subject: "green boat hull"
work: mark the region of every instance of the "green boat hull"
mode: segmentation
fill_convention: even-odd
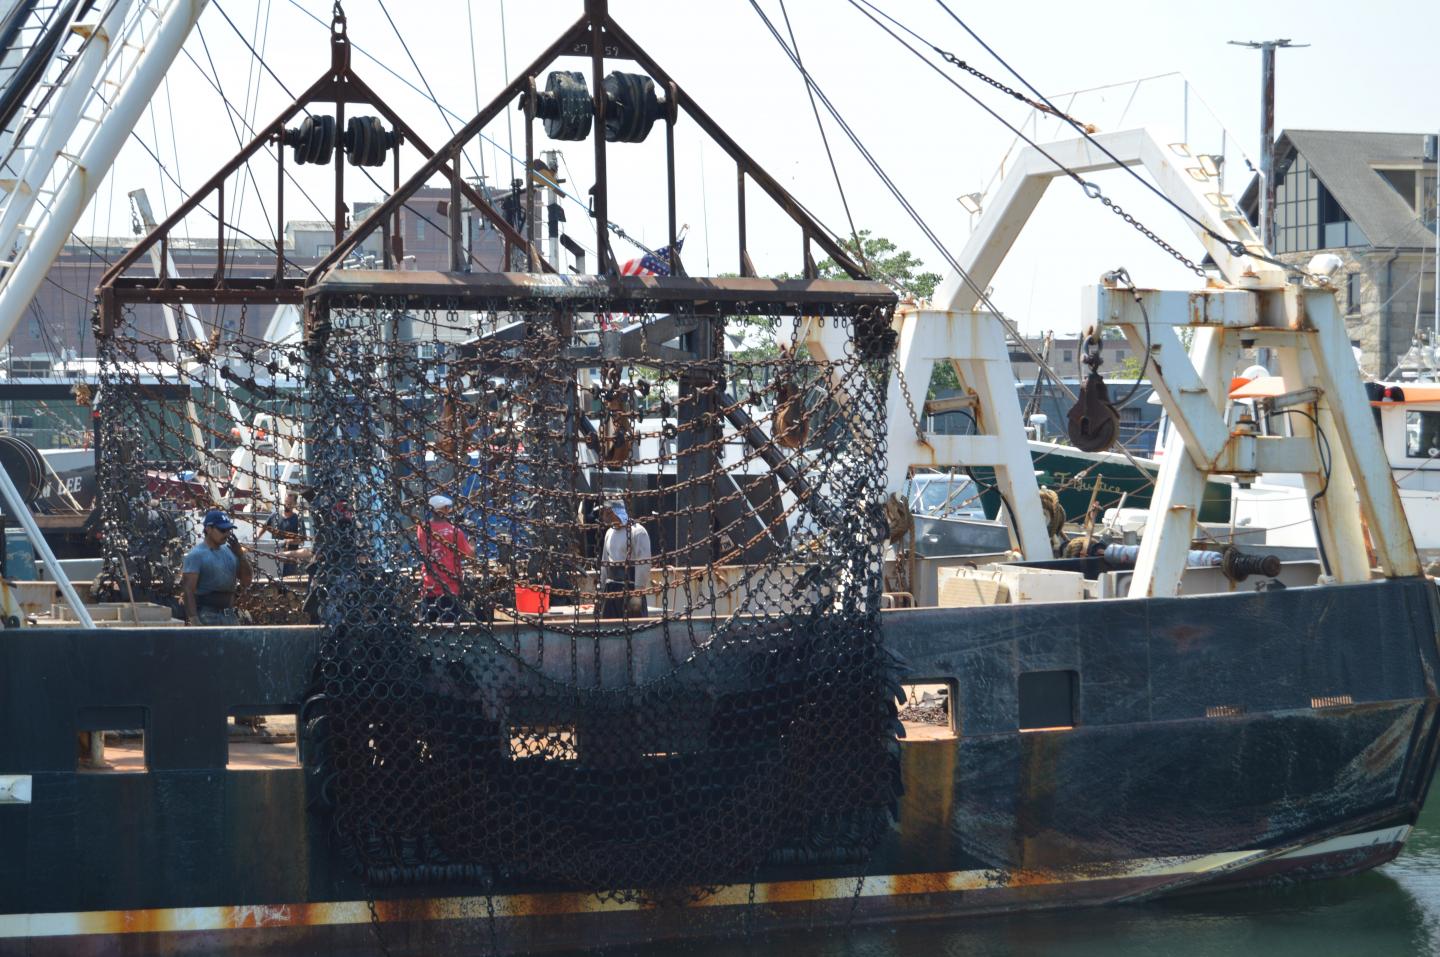
[[[1126,508],[1149,508],[1154,487],[1153,476],[1158,473],[1159,464],[1152,460],[1136,459],[1145,467],[1143,471],[1124,457],[1113,454],[1090,455],[1069,447],[1031,444],[1039,485],[1057,491],[1068,522],[1083,522],[1093,494],[1099,510],[1120,506],[1122,497]],[[1222,523],[1230,521],[1231,484],[1212,480],[1207,484],[1200,514],[1200,521]],[[975,467],[971,470],[977,482],[985,489],[981,497],[986,516],[993,519],[1000,512],[1001,500],[995,485],[995,472],[991,467]],[[1097,494],[1094,489],[1098,478],[1100,486]]]

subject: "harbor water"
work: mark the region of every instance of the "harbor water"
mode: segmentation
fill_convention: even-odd
[[[1073,957],[1118,957],[1124,955],[1315,957],[1326,955],[1362,955],[1368,957],[1440,954],[1440,803],[1433,788],[1430,799],[1401,856],[1381,869],[1347,878],[1195,895],[1143,905],[850,929],[847,933],[819,933],[683,945],[686,957],[1010,957],[1037,955]],[[602,957],[659,957],[680,952],[674,944],[589,952]]]

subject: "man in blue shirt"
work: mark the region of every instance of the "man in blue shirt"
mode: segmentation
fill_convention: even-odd
[[[287,552],[296,552],[304,547],[305,541],[303,522],[297,510],[298,498],[297,493],[287,493],[283,508],[283,514],[273,514],[267,521],[264,531],[269,531],[281,546],[280,558],[284,560]],[[281,577],[295,575],[299,568],[298,563],[291,561],[281,561],[280,570]]]
[[[238,585],[248,585],[254,575],[242,547],[232,533],[235,526],[223,511],[213,509],[206,513],[203,525],[203,539],[185,557],[182,568],[182,586],[187,621],[191,624],[210,625],[235,625],[239,623],[234,606],[234,597]]]

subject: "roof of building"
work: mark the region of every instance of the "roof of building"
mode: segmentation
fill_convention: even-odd
[[[1277,168],[1283,172],[1296,150],[1305,157],[1312,171],[1349,216],[1359,226],[1374,247],[1427,248],[1434,246],[1434,236],[1422,224],[1418,214],[1376,170],[1385,167],[1421,167],[1424,134],[1353,131],[1285,130],[1276,142]],[[1246,199],[1252,202],[1256,183],[1246,190]]]

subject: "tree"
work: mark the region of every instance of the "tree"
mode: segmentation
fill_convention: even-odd
[[[1127,380],[1134,380],[1140,377],[1142,370],[1142,357],[1137,355],[1130,355],[1120,361],[1116,367],[1110,371],[1108,377],[1114,381]]]
[[[860,230],[858,252],[855,238],[843,240],[841,245],[855,261],[868,269],[874,278],[887,284],[899,294],[927,298],[931,297],[942,276],[938,273],[924,270],[921,260],[909,252],[898,248],[895,243],[884,237],[873,236],[869,230]],[[825,278],[844,278],[847,274],[833,259],[827,258],[818,263],[819,274]]]

